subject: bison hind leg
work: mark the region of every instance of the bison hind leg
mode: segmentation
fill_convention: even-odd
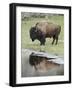
[[[58,36],[56,37],[56,41],[55,45],[57,45],[58,41]]]

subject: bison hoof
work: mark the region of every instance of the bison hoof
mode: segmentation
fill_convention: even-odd
[[[45,43],[41,43],[40,45],[43,46],[41,45],[45,45]]]
[[[52,45],[54,44],[53,42]]]
[[[57,45],[57,43],[54,44]]]

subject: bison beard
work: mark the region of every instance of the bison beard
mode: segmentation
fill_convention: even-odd
[[[40,41],[40,45],[45,45],[46,39],[47,38],[51,38],[52,37],[53,38],[52,45],[53,45],[56,39],[56,43],[55,44],[59,43],[58,42],[58,38],[61,31],[61,27],[62,26],[58,25],[52,23],[44,22],[40,22],[38,23],[33,27],[31,27],[30,32],[30,37],[32,40],[32,41],[36,40],[36,39]]]

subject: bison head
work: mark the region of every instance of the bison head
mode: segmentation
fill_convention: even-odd
[[[33,42],[36,38],[37,40],[37,32],[36,27],[31,27],[30,32],[30,37],[32,40]]]
[[[30,32],[30,37],[32,40],[32,41],[36,40],[36,39],[40,41],[40,45],[45,45],[45,35],[41,30],[36,28],[37,27],[31,27]]]

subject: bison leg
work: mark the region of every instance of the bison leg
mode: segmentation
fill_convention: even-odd
[[[35,64],[34,67],[36,71],[37,69],[37,68]]]
[[[57,45],[58,41],[58,37],[56,37],[56,41],[55,45]]]
[[[55,39],[55,35],[53,38],[52,44],[53,46]]]
[[[39,41],[41,42],[40,45],[45,45],[46,40],[44,39],[46,38],[43,38]]]
[[[44,45],[46,44],[41,42],[40,45]]]

